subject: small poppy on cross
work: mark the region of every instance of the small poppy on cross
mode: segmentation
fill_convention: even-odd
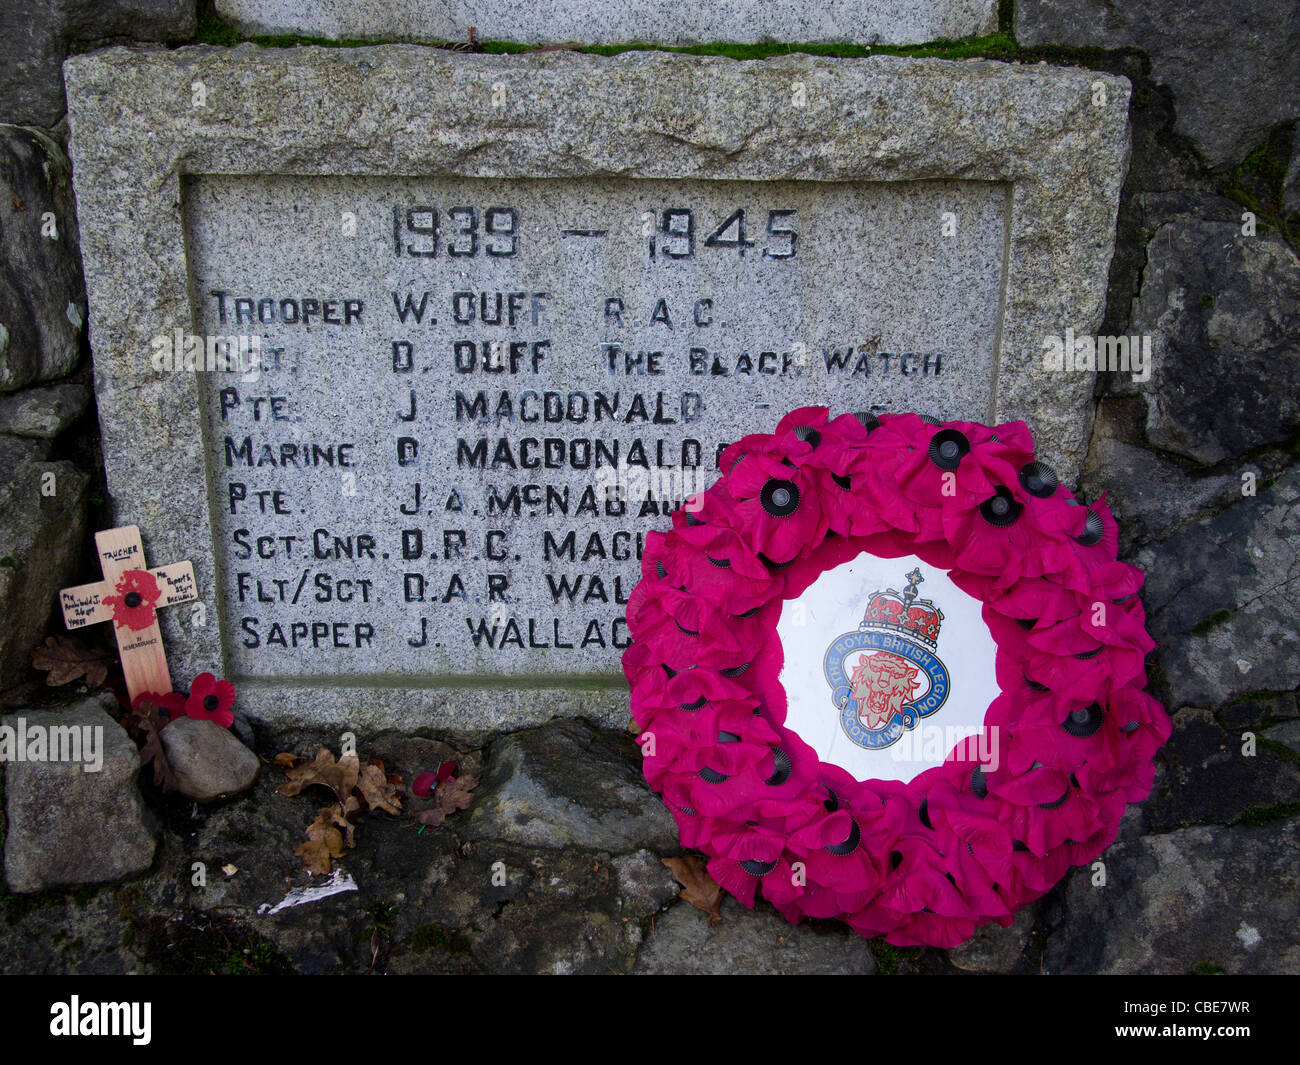
[[[157,618],[157,609],[198,599],[192,564],[187,561],[150,569],[145,567],[143,546],[137,525],[97,532],[95,539],[105,580],[62,590],[59,596],[67,628],[75,629],[112,620],[129,696],[132,704],[139,695],[148,692],[165,693],[173,690]]]

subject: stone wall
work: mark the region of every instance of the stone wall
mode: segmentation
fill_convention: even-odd
[[[1152,659],[1152,689],[1174,715],[1175,733],[1159,760],[1153,796],[1130,811],[1119,840],[1106,854],[1107,884],[1080,868],[1009,929],[990,928],[952,952],[863,949],[849,934],[793,955],[766,930],[782,927],[770,908],[749,916],[730,906],[721,932],[706,932],[699,916],[678,902],[644,948],[639,930],[671,895],[646,851],[596,835],[582,846],[616,856],[610,885],[584,884],[582,924],[616,922],[627,899],[637,934],[588,938],[599,958],[574,958],[544,933],[548,905],[519,888],[520,942],[533,927],[546,962],[456,937],[456,894],[442,897],[432,924],[404,916],[391,925],[396,972],[442,964],[475,968],[680,968],[704,935],[733,969],[1117,972],[1298,971],[1296,827],[1300,822],[1300,523],[1300,259],[1300,8],[1264,0],[1133,0],[1014,0],[993,36],[930,46],[926,54],[1068,64],[1123,74],[1132,81],[1133,155],[1123,196],[1103,334],[1151,338],[1155,369],[1145,382],[1120,373],[1100,374],[1090,452],[1080,487],[1088,499],[1106,493],[1122,527],[1121,556],[1148,570],[1145,604],[1158,648]],[[235,43],[240,35],[207,5],[182,0],[53,0],[5,5],[0,21],[0,705],[27,706],[41,678],[29,668],[29,650],[62,626],[54,610],[58,587],[99,576],[87,550],[99,469],[76,220],[68,176],[60,63],[68,54],[116,41]],[[599,807],[578,773],[540,785],[532,779],[526,738],[491,747],[480,823],[490,822],[493,790],[531,788],[538,800]],[[296,969],[349,968],[356,952],[332,942],[323,954],[311,921],[252,926]],[[0,956],[50,940],[50,912],[0,922]],[[182,905],[160,879],[185,864],[181,835],[165,836],[158,869],[139,891],[157,907]],[[602,770],[628,756],[556,727],[570,759]],[[269,831],[252,808],[228,807],[205,823],[208,836]],[[114,941],[89,965],[97,971],[150,970],[151,959]],[[69,903],[65,922],[93,924],[115,907],[106,899]],[[509,840],[539,862],[558,861],[566,840]],[[444,880],[459,875],[451,852],[433,860]],[[361,938],[374,930],[357,903],[349,918]]]

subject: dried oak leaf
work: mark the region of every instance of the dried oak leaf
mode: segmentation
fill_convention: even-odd
[[[297,755],[289,752],[281,752],[275,756],[273,760],[274,764],[288,768],[292,768],[299,760]]]
[[[355,831],[356,823],[362,815],[363,809],[360,801],[354,794],[349,796],[337,809],[334,816],[334,824],[343,832],[345,844],[348,848],[355,848]]]
[[[468,809],[473,801],[473,789],[479,785],[480,777],[472,775],[466,775],[446,781],[439,785],[434,793],[434,804],[428,808],[415,813],[415,819],[425,825],[433,827],[441,825],[449,815],[457,810]]]
[[[663,864],[668,867],[674,878],[684,888],[679,897],[707,914],[709,926],[714,926],[722,920],[720,909],[723,892],[721,887],[708,875],[706,860],[696,855],[686,855],[682,857],[662,859]]]
[[[90,648],[74,637],[53,636],[45,638],[44,645],[33,649],[31,653],[32,664],[35,669],[47,672],[46,685],[59,686],[70,682],[84,675],[88,686],[93,688],[103,685],[107,678],[108,666],[115,658],[110,652]]]
[[[360,768],[356,788],[367,805],[372,810],[380,810],[392,814],[400,814],[402,788],[390,782],[382,762],[373,762]]]
[[[140,700],[128,714],[124,722],[129,733],[140,745],[141,766],[152,765],[154,784],[164,791],[173,791],[178,788],[174,773],[167,759],[159,734],[169,721],[160,708],[151,702]]]
[[[342,820],[342,808],[339,804],[319,809],[317,817],[306,830],[307,841],[299,845],[294,854],[300,858],[302,870],[314,875],[327,875],[330,871],[330,858],[341,858],[344,853],[344,839],[336,824],[336,820]]]
[[[323,747],[318,750],[315,760],[286,768],[286,781],[277,789],[282,795],[295,796],[311,785],[322,785],[334,791],[340,802],[344,801],[356,785],[359,772],[359,759],[354,751],[346,753],[336,762],[332,753]]]
[[[154,784],[166,792],[176,791],[178,787],[174,772],[167,759],[157,731],[151,727],[145,731],[146,739],[140,753],[142,765],[152,765]]]

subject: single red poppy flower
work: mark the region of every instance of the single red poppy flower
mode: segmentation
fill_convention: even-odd
[[[216,679],[213,674],[205,672],[197,676],[193,682],[190,693],[184,704],[184,711],[187,716],[197,719],[213,721],[224,728],[230,728],[233,723],[233,705],[235,697],[235,688],[230,682]]]
[[[412,785],[412,792],[419,797],[427,797],[435,790],[437,786],[454,776],[457,764],[453,761],[443,761],[436,772],[425,772],[418,775]]]
[[[103,597],[104,604],[112,608],[115,626],[133,631],[140,631],[149,627],[156,618],[155,605],[162,594],[154,577],[145,570],[127,570],[120,577],[115,588],[116,594]]]

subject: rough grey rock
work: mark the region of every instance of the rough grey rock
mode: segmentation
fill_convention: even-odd
[[[1216,708],[1250,692],[1288,692],[1300,686],[1300,638],[1294,621],[1300,614],[1300,536],[1295,523],[1296,504],[1300,501],[1300,467],[1293,466],[1256,496],[1244,498],[1213,517],[1182,527],[1162,543],[1140,549],[1133,561],[1147,572],[1144,594],[1149,630],[1160,645],[1153,656],[1163,671],[1170,710],[1191,704]]]
[[[91,395],[90,385],[73,382],[67,382],[45,387],[29,388],[18,392],[0,396],[0,433],[47,439],[55,438],[84,413],[90,403]]]
[[[256,780],[260,766],[257,756],[228,730],[213,722],[186,717],[169,722],[160,734],[168,762],[175,774],[178,790],[182,795],[199,802],[211,802],[240,794],[250,788]]]
[[[650,920],[678,890],[655,854],[644,848],[619,856],[571,847],[557,850],[490,841],[464,843],[457,835],[459,815],[447,825],[418,832],[409,816],[367,815],[356,829],[357,846],[334,864],[345,891],[295,905],[293,892],[322,888],[322,878],[302,874],[293,852],[328,792],[320,788],[292,798],[276,793],[282,773],[261,774],[250,793],[219,805],[199,805],[178,797],[164,797],[166,825],[153,872],[115,894],[113,912],[122,918],[90,930],[81,925],[98,919],[101,907],[69,908],[62,940],[94,944],[96,972],[244,971],[282,966],[301,972],[628,972]],[[74,968],[65,952],[46,943],[58,923],[39,910],[24,910],[14,922],[0,921],[0,958],[31,956],[33,972]],[[388,734],[382,743],[361,739],[360,750],[367,756],[383,748],[386,764],[408,770],[448,751],[432,740]],[[193,862],[204,863],[203,884],[194,884]],[[458,755],[469,766],[477,755],[471,752]]]
[[[1189,138],[1214,169],[1234,165],[1263,140],[1270,128],[1300,118],[1300,10],[1293,4],[1279,4],[1272,0],[1134,0],[1118,4],[1110,0],[1016,0],[1014,28],[1018,43],[1028,46],[1051,45],[1113,49],[1133,47],[1149,53],[1152,80],[1173,90],[1179,131]]]
[[[55,6],[62,7],[64,32],[70,41],[82,43],[124,37],[137,41],[182,41],[194,36],[197,20],[196,6],[183,0],[55,0]]]
[[[253,750],[256,746],[256,735],[251,722],[242,712],[236,708],[230,732],[248,749]]]
[[[1059,973],[1182,973],[1217,970],[1232,973],[1295,973],[1300,967],[1300,877],[1294,860],[1300,842],[1300,818],[1256,826],[1200,826],[1115,844],[1105,854],[1106,886],[1094,887],[1089,866],[1070,872],[1065,891],[1065,919],[1049,936],[1045,958],[1046,970]]]
[[[1115,842],[1126,842],[1139,839],[1147,833],[1144,803],[1128,804],[1121,818]]]
[[[195,849],[172,831],[164,829],[156,852],[153,872],[124,883],[59,890],[22,898],[0,899],[5,915],[0,921],[0,972],[24,973],[205,975],[215,973],[289,973],[293,968],[269,940],[259,935],[250,923],[216,909],[206,910],[194,904],[211,890],[195,882],[194,862],[203,862],[208,885],[227,880],[224,873],[210,862],[211,855]],[[168,820],[185,822],[185,813],[174,809]],[[174,803],[188,812],[195,805],[177,798]],[[248,870],[240,869],[237,877],[248,878]]]
[[[50,455],[51,447],[48,441],[5,434],[0,434],[0,468],[8,472],[8,478],[11,484],[15,479],[19,468],[25,464],[43,462]]]
[[[425,879],[425,867],[435,856],[454,851],[455,839],[442,831],[427,831],[416,840],[409,819],[377,815],[364,818],[356,832],[357,846],[333,865],[339,880],[358,888],[273,911],[297,891],[317,889],[326,878],[307,876],[294,853],[319,808],[331,801],[332,792],[317,787],[291,798],[275,791],[285,778],[281,770],[274,768],[259,775],[250,792],[227,803],[200,806],[179,798],[169,823],[182,831],[166,835],[158,870],[146,885],[147,911],[167,913],[186,912],[189,923],[226,922],[235,930],[269,944],[296,971],[307,973],[366,972],[372,961],[371,943],[376,905],[397,902]],[[206,883],[200,888],[191,887],[191,864],[204,862]],[[176,884],[182,885],[178,894],[168,894]]]
[[[61,886],[119,880],[150,869],[156,842],[146,822],[137,780],[140,761],[136,745],[107,713],[99,699],[91,696],[65,709],[24,711],[2,718],[0,723],[18,729],[23,720],[28,738],[36,727],[46,731],[48,752],[54,741],[55,729],[76,729],[82,760],[7,762],[3,767],[4,795],[7,830],[4,846],[4,874],[9,890],[20,894]],[[85,769],[100,758],[103,764],[96,772]]]
[[[705,913],[682,901],[654,921],[654,927],[637,958],[634,974],[799,974],[866,975],[877,971],[867,940],[841,925],[824,922],[807,922],[793,927],[772,908],[761,904],[750,912],[728,895],[721,906],[722,920],[711,928]]]
[[[730,0],[725,4],[683,4],[670,0],[643,0],[632,5],[621,0],[550,0],[542,4],[521,4],[504,0],[326,0],[307,5],[289,0],[217,0],[217,10],[247,34],[294,34],[332,38],[419,41],[464,40],[469,27],[476,27],[478,39],[537,43],[579,41],[594,45],[638,41],[675,45],[720,41],[745,42],[771,41],[888,43],[903,44],[992,33],[997,27],[997,0],[935,0],[922,4],[900,4],[885,0],[843,0],[837,4],[809,5],[786,0]]]
[[[49,445],[43,441],[0,436],[0,470],[4,471],[5,483],[0,484],[0,691],[18,682],[30,669],[29,651],[41,643],[57,604],[58,589],[74,584],[86,531],[86,490],[90,479],[69,462],[42,462]]]
[[[638,888],[624,895],[628,870],[603,855],[571,848],[559,852],[497,843],[472,844],[456,863],[437,862],[430,868],[437,886],[421,889],[418,896],[406,902],[393,928],[397,940],[389,972],[453,971],[466,965],[487,972],[600,973],[629,971],[643,937],[643,926],[658,907],[656,893]]]
[[[66,47],[58,27],[59,12],[55,3],[44,0],[11,0],[0,7],[0,115],[13,122],[49,127],[56,123],[65,110],[60,71]]]
[[[60,67],[70,47],[116,38],[146,41],[175,42],[192,38],[196,28],[196,6],[187,0],[7,0],[0,8],[0,116],[18,123],[51,127],[66,111]]]
[[[140,971],[140,960],[131,947],[131,922],[110,889],[102,890],[89,899],[79,897],[86,888],[61,895],[27,896],[20,900],[14,916],[0,919],[0,974],[13,975],[122,975]],[[45,905],[30,905],[49,898]]]
[[[321,887],[321,880],[299,872],[293,851],[328,792],[320,789],[292,798],[276,794],[277,774],[263,774],[249,795],[216,807],[199,807],[192,828],[174,839],[175,849],[146,891],[162,911],[191,905],[209,920],[227,920],[270,943],[300,972],[625,972],[631,967],[644,925],[675,889],[659,879],[655,856],[643,851],[611,860],[610,855],[573,848],[549,850],[490,841],[462,845],[455,822],[420,832],[408,816],[369,815],[356,828],[356,847],[335,863],[335,873],[355,888],[299,905],[283,906],[291,892]],[[186,884],[194,859],[206,864],[207,886],[169,899],[162,886],[164,880]],[[191,817],[189,803],[179,817]]]
[[[647,850],[640,850],[634,854],[620,856],[614,859],[614,865],[617,872],[619,894],[625,906],[637,913],[652,913],[662,908],[678,894],[679,888],[671,873],[659,856]]]
[[[79,262],[78,235],[68,161],[56,142],[38,131],[0,124],[0,394],[67,374],[78,360],[86,307]]]
[[[1273,742],[1281,744],[1300,754],[1300,721],[1289,721],[1263,730],[1262,736]]]
[[[981,973],[1009,973],[1022,958],[1030,942],[1030,936],[1038,916],[1039,905],[1035,903],[1025,907],[1017,913],[1014,923],[1007,927],[992,923],[980,927],[969,940],[947,952],[948,961],[962,970]]]
[[[1257,730],[1221,728],[1208,710],[1188,706],[1174,715],[1174,734],[1157,756],[1157,775],[1150,798],[1142,805],[1144,831],[1159,832],[1200,823],[1232,823],[1293,802],[1300,802],[1300,762],[1280,756],[1257,739],[1268,734]],[[1254,754],[1244,754],[1246,730],[1255,733]]]
[[[632,852],[647,846],[666,851],[677,847],[677,828],[662,803],[648,788],[640,771],[640,753],[629,735],[597,729],[578,721],[558,721],[541,728],[507,736],[492,746],[485,774],[463,833],[469,839],[506,841],[533,846],[559,848],[571,845],[618,854]]]
[[[1215,717],[1225,729],[1242,729],[1255,726],[1263,726],[1300,717],[1300,706],[1295,693],[1290,692],[1272,693],[1252,693],[1247,697],[1241,698],[1219,710]]]
[[[1300,425],[1300,394],[1289,384],[1300,378],[1300,260],[1285,242],[1274,236],[1242,236],[1239,225],[1180,215],[1159,226],[1147,246],[1147,261],[1140,292],[1133,304],[1130,333],[1152,336],[1154,370],[1147,382],[1136,385],[1147,401],[1146,432],[1151,444],[1207,465],[1217,463],[1262,445],[1286,442]]]
[[[1282,209],[1284,214],[1288,216],[1300,214],[1300,123],[1292,130],[1292,151],[1290,163],[1284,182],[1282,200]]]
[[[428,771],[436,771],[443,762],[450,761],[457,763],[456,775],[482,775],[484,750],[454,746],[446,742],[419,736],[412,736],[397,732],[386,732],[378,735],[367,745],[365,753],[382,760],[390,772],[398,772],[410,785],[419,774]],[[299,744],[291,749],[306,749]]]
[[[1241,473],[1250,471],[1261,481],[1265,475],[1261,467],[1246,464],[1238,471],[1194,477],[1166,457],[1103,435],[1095,433],[1082,484],[1087,499],[1097,498],[1103,491],[1119,523],[1121,557],[1125,557],[1134,545],[1165,538],[1177,527],[1221,509],[1241,498]]]

